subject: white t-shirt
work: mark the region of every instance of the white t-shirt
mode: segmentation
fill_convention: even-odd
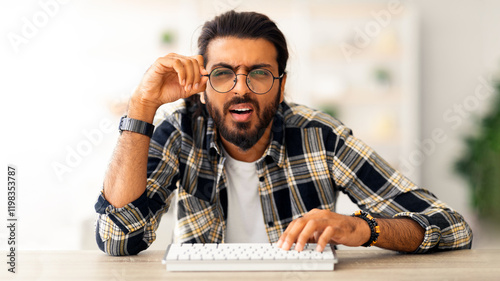
[[[227,218],[225,242],[230,243],[269,243],[266,231],[263,217],[263,213],[259,193],[259,182],[257,174],[257,168],[255,162],[244,162],[233,159],[226,153],[226,157],[225,166],[228,184],[227,191],[228,204],[227,209]]]

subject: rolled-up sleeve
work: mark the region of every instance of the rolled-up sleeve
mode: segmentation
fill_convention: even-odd
[[[444,209],[430,209],[422,213],[417,213],[405,212],[395,215],[395,217],[407,217],[412,219],[419,223],[425,231],[423,242],[421,244],[413,253],[424,253],[434,250],[436,250],[470,249],[472,242],[472,231],[461,215],[455,211],[446,208]]]
[[[98,217],[96,223],[96,238],[99,248],[103,251],[111,255],[131,255],[136,254],[145,249],[154,241],[146,238],[152,234],[145,235],[146,231],[155,229],[153,225],[146,229],[145,226],[151,217],[149,213],[146,191],[136,200],[120,208],[116,208],[107,201],[102,193],[99,197],[95,207]]]
[[[420,224],[425,231],[425,235],[422,243],[415,251],[415,253],[424,253],[437,250],[465,249],[470,248],[472,243],[472,230],[461,215],[441,201],[429,191],[416,185],[398,171],[393,168],[369,147],[353,136],[350,129],[343,127],[338,127],[336,134],[336,145],[334,151],[332,170],[336,185],[345,193],[361,208],[371,213],[384,217],[408,217]]]

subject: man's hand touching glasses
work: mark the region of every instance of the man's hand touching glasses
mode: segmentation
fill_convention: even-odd
[[[155,112],[163,104],[173,102],[179,99],[188,97],[205,90],[208,77],[204,76],[208,74],[204,67],[204,61],[202,55],[190,56],[184,56],[172,53],[162,57],[158,58],[145,73],[140,83],[135,90],[131,99],[129,106],[129,115],[131,114],[130,110],[145,118],[140,119],[151,122]]]

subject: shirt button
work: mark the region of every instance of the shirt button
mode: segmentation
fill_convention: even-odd
[[[264,182],[265,179],[262,175],[260,178],[259,176],[259,180],[260,182]]]
[[[275,222],[272,221],[268,222],[268,226],[271,227],[275,226],[274,225],[274,223]]]

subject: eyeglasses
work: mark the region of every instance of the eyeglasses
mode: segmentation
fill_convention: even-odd
[[[252,70],[247,74],[236,74],[232,69],[224,67],[214,68],[208,75],[202,75],[208,77],[211,85],[214,90],[220,93],[226,93],[232,90],[235,86],[237,82],[237,76],[242,75],[246,76],[246,84],[250,90],[256,94],[265,94],[270,91],[274,84],[274,80],[281,79],[284,75],[284,73],[278,77],[274,77],[271,71],[264,69],[256,69]]]

